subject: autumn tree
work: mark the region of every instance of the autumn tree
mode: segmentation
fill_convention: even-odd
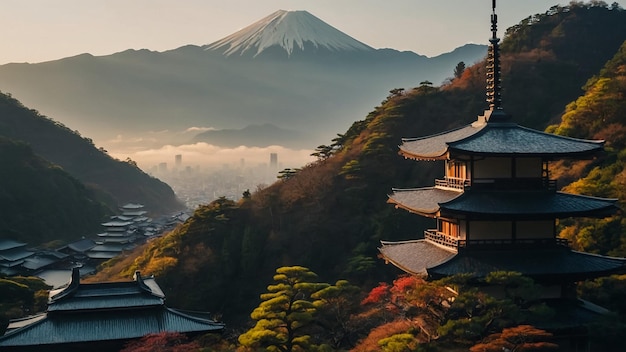
[[[363,322],[353,318],[360,308],[359,299],[361,289],[345,280],[339,280],[334,285],[330,285],[310,295],[315,300],[313,305],[317,308],[316,323],[324,329],[325,340],[329,342],[336,349],[343,349],[351,347],[355,344],[356,338],[361,330],[368,327]]]
[[[187,337],[184,334],[176,332],[159,332],[161,333],[150,334],[143,337],[141,339],[132,341],[126,344],[124,348],[119,352],[177,352],[200,351],[201,346],[195,342],[189,342]]]
[[[545,351],[558,349],[558,345],[549,341],[553,334],[529,325],[520,325],[509,328],[505,328],[502,332],[493,334],[489,336],[483,341],[469,348],[471,352],[490,352],[513,351],[519,352],[528,351]]]
[[[270,351],[290,352],[295,351],[310,351],[318,348],[306,330],[312,326],[318,305],[312,295],[317,292],[330,286],[325,283],[316,283],[317,275],[306,267],[298,266],[278,268],[273,278],[274,284],[267,286],[267,292],[261,295],[262,302],[251,314],[251,318],[256,321],[255,326],[243,334],[239,336],[238,340],[242,346],[257,348],[262,347]]]
[[[461,78],[466,67],[465,63],[462,61],[461,60],[456,66],[454,70],[454,77],[458,79],[459,78]]]

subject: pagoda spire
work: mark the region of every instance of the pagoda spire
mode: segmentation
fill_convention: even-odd
[[[487,120],[492,122],[508,120],[509,116],[502,111],[501,86],[501,73],[500,54],[499,43],[500,39],[497,36],[497,15],[495,11],[496,5],[496,0],[492,0],[491,28],[492,34],[491,38],[489,40],[490,44],[488,50],[486,70],[486,81],[487,85],[486,94],[489,107]]]
[[[500,68],[499,45],[500,40],[497,36],[497,15],[495,12],[496,0],[492,0],[491,28],[492,36],[489,40],[490,44],[488,51],[487,64],[487,100],[490,110],[501,109],[501,89]]]

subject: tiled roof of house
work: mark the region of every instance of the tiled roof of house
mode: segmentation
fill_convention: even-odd
[[[153,277],[144,278],[137,272],[134,281],[122,282],[81,284],[79,269],[73,269],[71,281],[65,286],[50,292],[47,312],[30,318],[17,320],[10,323],[6,334],[0,338],[0,347],[13,346],[39,346],[130,339],[164,331],[185,333],[218,331],[223,329],[224,325],[206,317],[206,315],[192,314],[166,307],[164,303],[165,296]]]
[[[2,251],[20,247],[23,247],[27,245],[26,243],[19,242],[9,239],[0,239],[0,251]]]

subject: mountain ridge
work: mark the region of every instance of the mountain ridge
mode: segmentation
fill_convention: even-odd
[[[38,64],[12,64],[0,66],[0,90],[10,93],[24,103],[87,135],[109,151],[114,149],[120,135],[131,141],[139,134],[148,134],[152,131],[169,131],[158,140],[164,144],[177,144],[176,133],[194,127],[225,129],[239,129],[249,125],[269,123],[281,128],[297,131],[305,135],[298,147],[312,148],[339,130],[346,128],[391,89],[414,86],[423,81],[440,82],[453,75],[454,66],[460,61],[471,63],[485,56],[486,51],[457,52],[443,57],[430,59],[414,53],[383,49],[360,51],[305,51],[313,45],[303,41],[304,52],[296,50],[288,60],[284,50],[277,47],[254,59],[246,57],[227,57],[199,46],[188,45],[162,52],[143,50],[128,50],[104,56],[85,54]]]

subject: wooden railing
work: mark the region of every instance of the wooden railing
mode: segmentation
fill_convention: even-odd
[[[443,179],[436,179],[435,182],[435,186],[439,187],[456,189],[461,190],[463,190],[470,185],[470,180],[462,178],[450,177],[446,177]]]
[[[534,246],[543,247],[555,245],[564,246],[569,246],[569,240],[562,238],[547,238],[525,239],[488,239],[464,240],[445,234],[434,229],[424,230],[424,238],[429,241],[446,247],[457,249],[457,250],[471,247],[474,248],[491,248],[495,247],[499,248],[504,247],[536,247]]]
[[[446,188],[460,190],[468,190],[472,185],[474,188],[487,189],[527,190],[540,190],[557,191],[557,181],[545,177],[539,178],[476,178],[472,181],[464,178],[448,177],[447,176],[442,179],[435,179],[435,186],[442,188]]]

